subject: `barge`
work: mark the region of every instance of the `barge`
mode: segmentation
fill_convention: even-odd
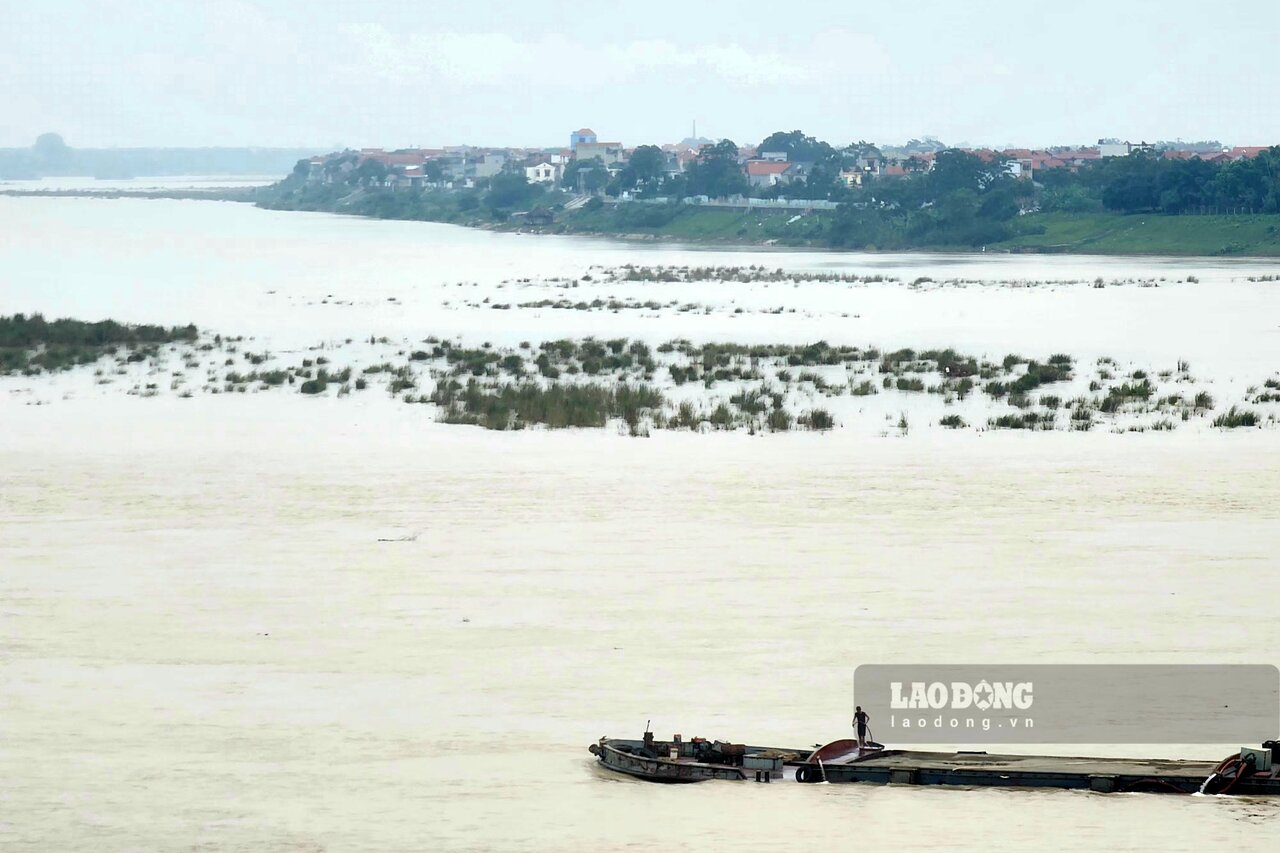
[[[1106,793],[1154,793],[1256,795],[1280,795],[1280,741],[1265,741],[1261,748],[1246,747],[1219,762],[1208,761],[992,754],[978,751],[944,752],[885,749],[873,743],[860,750],[855,740],[840,740],[815,748],[762,747],[696,738],[658,741],[648,731],[642,740],[603,737],[588,748],[603,768],[643,780],[664,783],[692,783],[711,780],[760,782],[845,783],[1075,789]]]

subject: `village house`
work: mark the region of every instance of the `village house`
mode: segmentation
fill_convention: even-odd
[[[1167,150],[1161,153],[1162,158],[1168,160],[1181,160],[1186,161],[1194,159],[1216,164],[1231,162],[1233,159],[1229,153],[1224,151],[1199,151],[1177,150]]]
[[[1014,156],[1022,165],[1024,174],[1033,180],[1037,173],[1044,170],[1068,168],[1067,162],[1049,151],[1019,149],[1015,151],[1005,151],[1006,156]]]
[[[548,160],[524,166],[525,177],[530,183],[545,184],[552,184],[558,181],[562,173],[560,167]]]
[[[625,153],[621,142],[599,142],[593,141],[587,142],[583,141],[578,143],[574,148],[574,157],[578,160],[586,160],[598,158],[607,166],[625,163]]]
[[[393,189],[421,189],[429,183],[422,166],[415,166],[393,171],[389,173],[383,184]]]
[[[881,175],[887,177],[900,177],[910,174],[922,173],[931,171],[935,164],[936,156],[934,152],[921,152],[902,157],[902,156],[887,158],[881,170]]]
[[[883,155],[873,148],[863,148],[854,155],[853,168],[865,174],[876,176],[880,174],[885,162]]]
[[[430,161],[438,166],[443,180],[447,182],[460,178],[463,174],[465,158],[461,154],[445,152],[436,157],[432,157]]]
[[[1017,163],[1016,176],[1025,179],[1032,179],[1034,175],[1035,152],[1029,149],[1007,149],[999,153],[1002,157],[1011,163]]]
[[[419,149],[407,149],[388,152],[381,149],[362,149],[360,153],[362,162],[366,160],[372,160],[389,168],[399,166],[408,167],[421,166],[427,158],[427,152]]]
[[[1066,148],[1050,150],[1054,157],[1064,163],[1066,167],[1072,171],[1077,171],[1082,167],[1088,164],[1101,159],[1101,152],[1098,147],[1075,149]]]
[[[485,153],[473,154],[467,157],[464,162],[463,177],[471,179],[491,178],[502,172],[507,162],[506,153],[489,151]]]
[[[1100,157],[1104,159],[1116,157],[1127,156],[1131,153],[1130,143],[1116,140],[1099,140],[1098,147]]]
[[[1113,139],[1105,139],[1098,142],[1098,150],[1101,158],[1128,156],[1135,153],[1149,153],[1154,151],[1154,146],[1145,142],[1135,143]]]
[[[786,175],[795,165],[785,161],[757,159],[747,161],[744,165],[744,171],[750,186],[754,188],[765,188],[772,187],[781,183],[789,183],[795,177]]]
[[[357,167],[359,155],[349,151],[344,151],[309,158],[306,180],[310,183],[320,183],[329,184],[345,182],[347,175]]]
[[[1257,156],[1264,151],[1268,150],[1270,146],[1238,146],[1231,148],[1227,155],[1232,161],[1244,159],[1251,159]]]
[[[868,174],[861,169],[854,167],[847,167],[841,170],[839,177],[843,184],[850,189],[862,186],[864,180]]]

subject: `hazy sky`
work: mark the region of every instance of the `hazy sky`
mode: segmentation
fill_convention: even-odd
[[[634,144],[680,140],[696,118],[699,134],[753,143],[774,130],[799,128],[837,144],[859,139],[893,143],[930,133],[948,142],[1042,144],[1093,141],[1102,136],[1152,140],[1216,138],[1241,145],[1280,142],[1280,58],[1280,0],[1073,0],[1069,2],[736,0],[632,0],[623,4],[598,0],[343,0],[44,0],[7,3],[0,35],[0,146],[28,146],[37,134],[54,129],[76,147],[164,145],[385,146],[461,144],[564,145],[571,130],[589,125],[605,140]]]

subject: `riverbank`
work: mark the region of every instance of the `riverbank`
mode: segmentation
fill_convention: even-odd
[[[891,251],[999,252],[1210,257],[1280,257],[1280,215],[1226,215],[1188,216],[1048,213],[1027,215],[1018,222],[1024,232],[1015,238],[979,247],[926,242],[895,247]],[[590,211],[574,211],[549,226],[516,226],[516,230],[707,243],[825,248],[834,217],[830,212],[738,210],[688,206],[659,224],[650,224],[621,205]],[[885,251],[883,247],[868,245],[858,250]]]
[[[882,222],[854,223],[858,210],[752,209],[676,204],[590,202],[573,210],[564,209],[568,195],[548,194],[530,211],[513,211],[491,208],[488,199],[475,193],[458,193],[351,189],[312,185],[291,187],[279,184],[258,190],[256,204],[267,209],[323,211],[378,218],[435,221],[493,230],[717,245],[768,246],[869,251],[918,251],[1052,253],[1210,257],[1280,257],[1280,215],[1183,215],[1092,213],[1035,213],[1019,217],[1007,227],[996,229],[997,239],[981,242],[955,242],[957,230],[926,231],[918,234]]]
[[[274,210],[323,212],[393,220],[438,222],[496,231],[727,246],[744,246],[896,252],[917,251],[1080,254],[1084,255],[1269,258],[1280,257],[1280,215],[1185,215],[1089,213],[1035,213],[1019,218],[1016,237],[979,246],[919,241],[890,246],[833,246],[832,233],[837,214],[827,211],[749,209],[632,203],[593,205],[569,211],[547,208],[531,214],[494,213],[469,196],[408,191],[357,191],[338,197],[330,193],[280,193],[277,187],[229,187],[225,188],[137,190],[117,189],[3,189],[0,196],[176,199],[234,201]]]

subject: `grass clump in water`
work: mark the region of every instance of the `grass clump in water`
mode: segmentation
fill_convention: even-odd
[[[778,408],[771,411],[766,419],[766,425],[771,431],[780,432],[788,431],[792,428],[793,418],[785,409]]]
[[[1226,428],[1257,427],[1261,421],[1260,417],[1253,411],[1240,409],[1233,405],[1229,410],[1215,418],[1212,423],[1214,427]]]
[[[615,386],[594,383],[576,384],[554,383],[546,387],[533,382],[508,383],[492,386],[483,385],[472,379],[464,387],[455,382],[440,384],[431,397],[431,401],[443,407],[442,420],[448,423],[468,423],[496,430],[519,429],[527,425],[540,424],[549,428],[602,427],[612,418],[620,418],[634,427],[645,413],[659,409],[663,403],[663,395],[651,386],[622,384]]]
[[[825,431],[833,429],[835,425],[835,420],[831,413],[827,410],[820,408],[815,408],[801,415],[797,422],[802,426],[809,429],[817,431]]]
[[[1017,414],[1008,414],[989,420],[989,426],[996,429],[1043,430],[1049,430],[1053,429],[1055,419],[1052,414],[1031,411]]]

